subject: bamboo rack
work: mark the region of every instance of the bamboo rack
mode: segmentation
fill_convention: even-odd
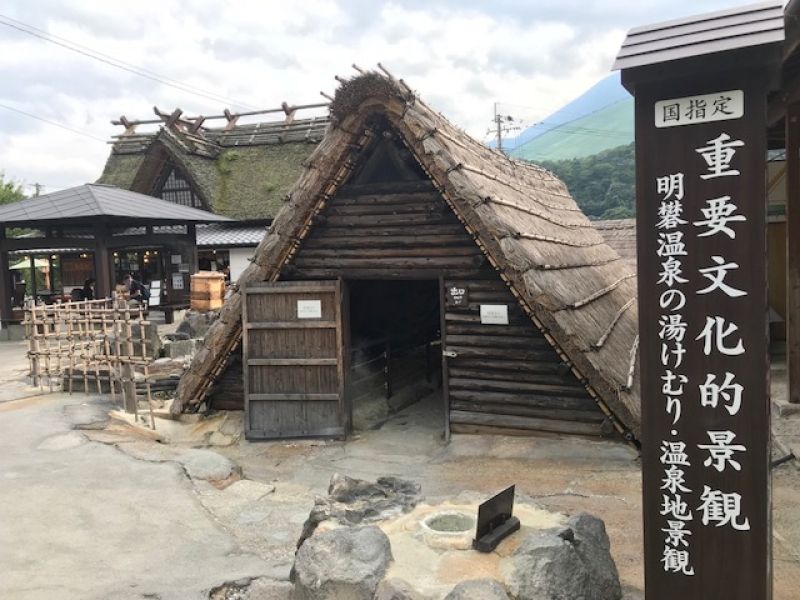
[[[147,351],[148,329],[151,325],[141,306],[131,307],[123,300],[101,299],[97,300],[63,302],[52,305],[38,305],[31,303],[26,307],[24,324],[28,346],[29,374],[32,384],[50,390],[63,389],[72,395],[76,381],[83,381],[83,392],[88,394],[93,386],[98,394],[103,393],[103,382],[108,382],[108,391],[116,403],[119,391],[119,402],[125,409],[138,417],[138,401],[136,395],[136,372],[143,374],[144,394],[148,404],[151,428],[155,429],[154,411],[149,366],[152,360]]]

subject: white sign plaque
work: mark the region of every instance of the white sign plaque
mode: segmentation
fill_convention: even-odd
[[[297,319],[318,319],[322,318],[321,300],[297,300]]]
[[[663,128],[738,119],[744,116],[744,94],[742,90],[731,90],[708,94],[664,100],[655,103],[655,124],[656,128]]]
[[[492,324],[507,325],[509,324],[508,311],[508,305],[498,305],[480,304],[480,316],[482,324]]]
[[[184,277],[182,273],[172,273],[172,288],[175,290],[184,290]]]
[[[153,280],[150,284],[150,297],[148,301],[148,306],[159,306],[161,299],[161,280]]]
[[[182,256],[179,254],[172,254],[170,258],[171,258],[171,264],[176,265],[180,265],[182,260]]]

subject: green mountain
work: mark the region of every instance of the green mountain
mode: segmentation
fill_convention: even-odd
[[[630,143],[588,156],[566,160],[546,161],[538,161],[539,165],[551,171],[566,184],[571,194],[586,215],[591,219],[614,219],[629,218],[635,216],[635,181],[634,144]]]
[[[511,150],[511,156],[535,162],[561,160],[588,156],[632,142],[634,138],[634,109],[633,98],[629,96],[551,129],[526,142],[518,145]]]

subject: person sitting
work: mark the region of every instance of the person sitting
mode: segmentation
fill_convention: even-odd
[[[95,300],[95,278],[90,278],[85,281],[83,286],[82,295],[83,300]]]
[[[130,306],[138,306],[144,303],[149,297],[149,292],[145,286],[134,278],[132,274],[126,274],[124,280],[124,284],[127,291],[127,296]]]

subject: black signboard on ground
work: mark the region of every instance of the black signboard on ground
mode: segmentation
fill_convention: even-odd
[[[512,485],[481,504],[478,511],[478,520],[476,528],[476,537],[472,544],[474,548],[482,552],[492,552],[503,539],[520,528],[520,521],[513,514],[513,509],[516,486]]]

